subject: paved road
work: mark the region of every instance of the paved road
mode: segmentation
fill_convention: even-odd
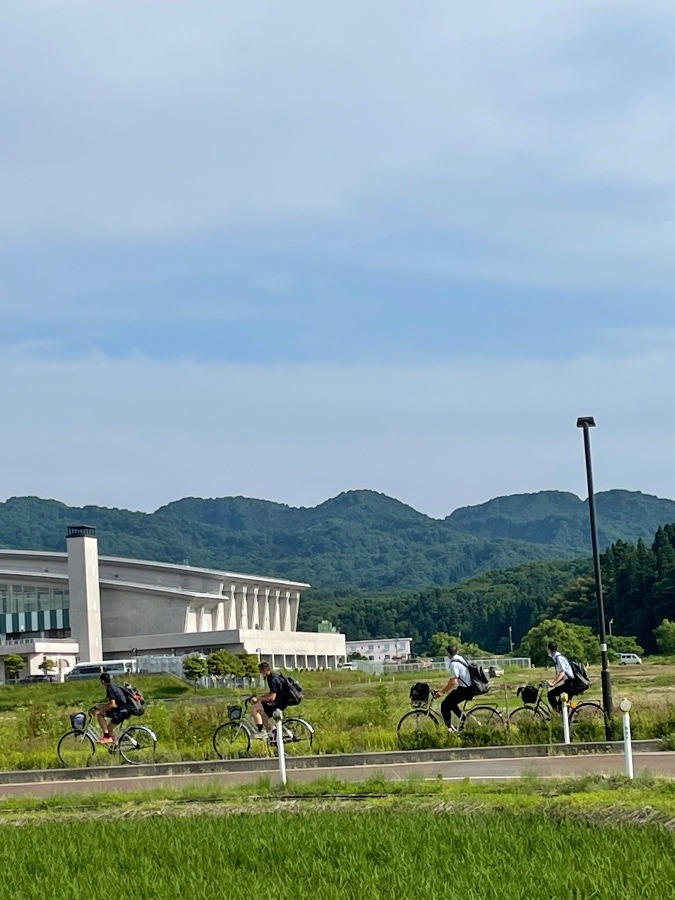
[[[410,777],[485,780],[511,779],[528,775],[541,777],[579,776],[589,774],[625,774],[624,755],[612,753],[561,757],[537,757],[467,760],[440,760],[408,763],[312,768],[300,768],[289,771],[289,779],[299,782],[307,782],[319,778],[333,777],[346,781],[361,781],[374,776],[384,776],[392,781]],[[38,782],[0,785],[0,797],[25,796],[50,796],[62,794],[99,791],[124,792],[162,788],[178,789],[198,785],[230,783],[254,783],[262,776],[260,771],[239,772],[175,774],[134,777],[84,779],[80,780]],[[649,773],[675,780],[675,752],[648,752],[634,755],[634,774]]]

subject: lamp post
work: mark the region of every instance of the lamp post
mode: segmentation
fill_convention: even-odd
[[[597,528],[591,457],[589,428],[596,426],[595,419],[591,416],[577,418],[577,427],[583,429],[583,435],[587,481],[591,536],[598,614],[599,633],[602,665],[601,679],[603,703],[605,718],[606,737],[609,741],[611,736],[610,721],[613,714],[613,707],[610,675],[608,661],[608,651],[605,624],[605,619]]]

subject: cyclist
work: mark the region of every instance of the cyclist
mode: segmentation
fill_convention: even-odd
[[[269,725],[269,720],[276,709],[285,710],[287,706],[285,683],[281,676],[273,672],[269,663],[263,661],[258,665],[259,672],[267,681],[268,691],[259,698],[251,696],[251,714],[256,725],[257,733],[252,737],[264,738]]]
[[[100,675],[100,680],[106,689],[106,700],[97,713],[97,718],[103,734],[99,739],[99,743],[106,744],[114,742],[114,725],[119,724],[130,717],[125,695],[121,688],[112,682],[109,673],[105,672]]]
[[[574,675],[569,661],[563,654],[559,652],[555,642],[549,642],[547,645],[548,654],[554,663],[556,671],[555,677],[547,683],[550,689],[548,692],[548,700],[551,708],[559,712],[561,711],[561,696],[564,692],[570,698],[576,694]]]
[[[437,697],[447,694],[441,705],[441,713],[448,731],[456,731],[452,724],[452,714],[454,713],[461,725],[464,717],[459,705],[475,696],[471,684],[471,676],[466,661],[460,656],[456,645],[451,645],[446,648],[450,659],[450,677],[444,687],[434,692]]]

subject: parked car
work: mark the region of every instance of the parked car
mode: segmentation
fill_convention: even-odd
[[[348,661],[349,662],[339,663],[338,665],[338,669],[345,670],[354,671],[358,668],[354,662]]]
[[[113,679],[119,679],[136,672],[136,660],[111,660],[107,661],[91,663],[77,663],[65,677],[66,681],[99,678],[103,672],[108,672]]]
[[[631,665],[635,664],[640,665],[642,664],[642,660],[637,654],[633,653],[620,653],[619,664],[622,665]]]
[[[29,675],[21,679],[16,683],[20,685],[47,682],[52,683],[58,681],[54,675],[40,674],[35,674],[33,675]]]

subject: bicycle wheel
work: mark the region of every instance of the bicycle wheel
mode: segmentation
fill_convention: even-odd
[[[119,736],[118,748],[121,756],[127,763],[140,765],[153,763],[155,758],[156,744],[156,738],[153,732],[145,726],[130,726]]]
[[[437,746],[438,740],[442,733],[442,722],[436,714],[428,710],[416,709],[405,714],[400,720],[397,726],[397,732],[399,743],[403,749],[420,749]]]
[[[495,708],[485,705],[479,705],[471,708],[466,711],[466,725],[475,725],[473,726],[489,729],[502,728],[506,725],[500,712]]]
[[[594,701],[587,701],[579,704],[571,711],[569,718],[570,730],[576,740],[604,740],[604,711],[601,705]]]
[[[91,737],[87,734],[81,731],[72,730],[64,734],[59,741],[57,747],[57,754],[63,766],[69,768],[77,768],[89,766],[91,763],[95,753],[95,744]]]
[[[283,721],[282,725],[283,731],[283,737],[285,753],[292,756],[300,756],[308,754],[310,752],[313,740],[313,728],[305,720],[293,717]],[[271,747],[276,748],[276,739],[275,736],[270,740]]]
[[[219,726],[213,734],[213,748],[220,759],[240,758],[248,754],[251,744],[250,734],[244,725],[240,722],[229,721]]]
[[[578,704],[571,712],[570,717],[570,722],[579,721],[585,721],[592,720],[596,721],[600,719],[604,720],[604,711],[600,703],[593,701],[586,701]]]
[[[534,707],[527,706],[523,706],[512,711],[509,716],[509,724],[520,727],[534,722],[545,721],[545,715]]]

